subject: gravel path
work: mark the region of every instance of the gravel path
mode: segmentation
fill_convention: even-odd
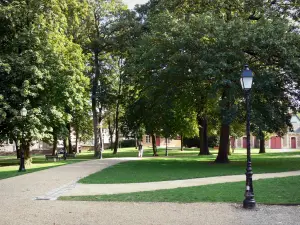
[[[104,160],[96,160],[67,165],[24,175],[7,179],[0,180],[0,225],[92,225],[96,224],[111,225],[133,225],[137,224],[150,225],[192,225],[196,224],[207,225],[250,225],[254,224],[265,225],[274,225],[278,224],[291,225],[300,225],[300,207],[268,206],[259,205],[255,210],[243,210],[240,205],[234,204],[199,203],[195,204],[157,203],[135,203],[79,202],[34,200],[37,196],[47,197],[47,193],[56,193],[64,187],[69,186],[80,178],[100,170],[121,161],[120,159],[106,159]]]

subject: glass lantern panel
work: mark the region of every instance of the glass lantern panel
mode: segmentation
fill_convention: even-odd
[[[253,77],[244,77],[242,78],[243,82],[243,87],[242,85],[243,89],[248,90],[246,89],[251,89],[252,85]]]

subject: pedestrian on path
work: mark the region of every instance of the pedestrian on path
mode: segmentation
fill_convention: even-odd
[[[143,145],[140,143],[138,147],[138,157],[142,158],[143,156]]]

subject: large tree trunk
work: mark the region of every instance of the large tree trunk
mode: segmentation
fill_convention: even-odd
[[[158,156],[157,151],[156,142],[156,138],[155,134],[151,134],[152,140],[153,154],[153,156]]]
[[[73,148],[71,138],[71,124],[69,123],[67,124],[68,134],[68,153],[71,154],[73,153]]]
[[[259,153],[266,153],[265,148],[265,138],[264,134],[260,128],[259,133],[260,145],[260,149]]]
[[[95,157],[99,157],[100,153],[99,139],[98,128],[98,122],[97,103],[97,99],[96,101],[97,94],[97,90],[98,80],[100,75],[99,66],[99,54],[98,50],[95,50],[94,53],[94,62],[95,76],[92,80],[92,105],[93,121],[94,139],[94,155]]]
[[[182,133],[180,138],[181,142],[181,151],[183,151],[183,135]]]
[[[207,127],[207,120],[206,118],[201,116],[197,116],[197,118],[199,129],[200,146],[200,150],[199,155],[208,155],[210,154],[208,146],[208,142]]]
[[[217,163],[227,163],[229,162],[228,155],[228,144],[229,138],[230,126],[226,124],[222,124],[221,128],[220,137],[220,141],[218,155],[215,161]]]
[[[53,156],[56,155],[57,151],[57,139],[58,141],[57,135],[55,132],[53,135],[53,141],[52,154]]]

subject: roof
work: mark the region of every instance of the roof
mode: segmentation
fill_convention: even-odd
[[[300,126],[298,129],[293,132],[295,133],[299,133],[300,135]]]

